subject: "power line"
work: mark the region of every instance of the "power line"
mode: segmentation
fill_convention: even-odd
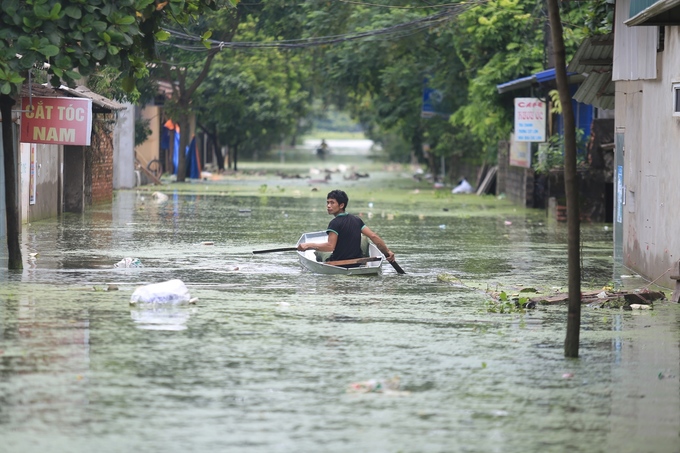
[[[390,5],[357,1],[349,0],[337,0],[338,2],[356,5],[363,6],[378,7],[382,8],[401,9],[429,9],[444,8],[448,7],[455,6],[465,3],[466,2],[461,2],[442,4],[433,5],[413,6],[408,6]]]
[[[221,50],[225,48],[235,49],[272,48],[294,49],[334,44],[385,35],[410,34],[424,29],[433,27],[451,20],[458,15],[474,6],[484,3],[489,0],[477,0],[470,2],[461,2],[432,15],[384,28],[363,32],[343,34],[339,35],[264,42],[247,42],[207,40],[211,49],[205,47],[200,37],[190,34],[170,29],[166,29],[173,37],[191,42],[201,42],[201,45],[196,45],[162,42],[158,44],[173,46],[187,51],[204,52],[217,48]]]

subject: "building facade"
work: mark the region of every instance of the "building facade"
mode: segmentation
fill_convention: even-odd
[[[679,224],[673,207],[676,199],[680,202],[680,193],[675,190],[675,175],[680,169],[680,26],[680,1],[617,0],[616,5],[612,78],[616,86],[615,97],[616,194],[614,220],[616,258],[626,266],[650,280],[667,287],[675,286],[671,276],[678,274],[678,263],[680,259],[680,239],[672,235]]]

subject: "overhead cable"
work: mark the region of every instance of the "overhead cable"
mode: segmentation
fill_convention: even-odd
[[[303,38],[299,39],[264,42],[245,42],[233,41],[227,42],[207,39],[205,42],[209,43],[211,49],[217,48],[222,49],[284,48],[289,49],[328,45],[386,35],[406,35],[447,22],[468,9],[483,2],[476,1],[461,3],[454,7],[447,8],[435,14],[388,27],[368,31],[330,36]],[[165,29],[173,38],[202,44],[183,44],[164,42],[158,44],[173,46],[188,51],[208,51],[200,37],[172,29]]]

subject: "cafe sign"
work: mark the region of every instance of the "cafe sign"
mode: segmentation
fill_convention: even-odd
[[[520,142],[546,142],[546,105],[542,100],[535,98],[515,98],[515,117],[514,125],[515,141]]]
[[[63,145],[73,145],[90,146],[92,123],[92,100],[88,99],[68,97],[33,97],[31,98],[22,98],[22,109],[20,133],[20,141],[24,143],[37,143]]]

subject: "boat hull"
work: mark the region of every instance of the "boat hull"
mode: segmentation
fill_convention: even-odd
[[[383,255],[374,244],[368,242],[368,256],[378,258],[378,260],[365,263],[357,267],[348,268],[326,264],[322,261],[317,261],[317,252],[310,250],[304,252],[298,251],[299,260],[302,267],[314,273],[334,275],[379,275],[382,271],[382,266],[384,259]],[[304,233],[299,240],[298,243],[314,242],[321,243],[327,242],[328,235],[324,230],[318,232]]]

